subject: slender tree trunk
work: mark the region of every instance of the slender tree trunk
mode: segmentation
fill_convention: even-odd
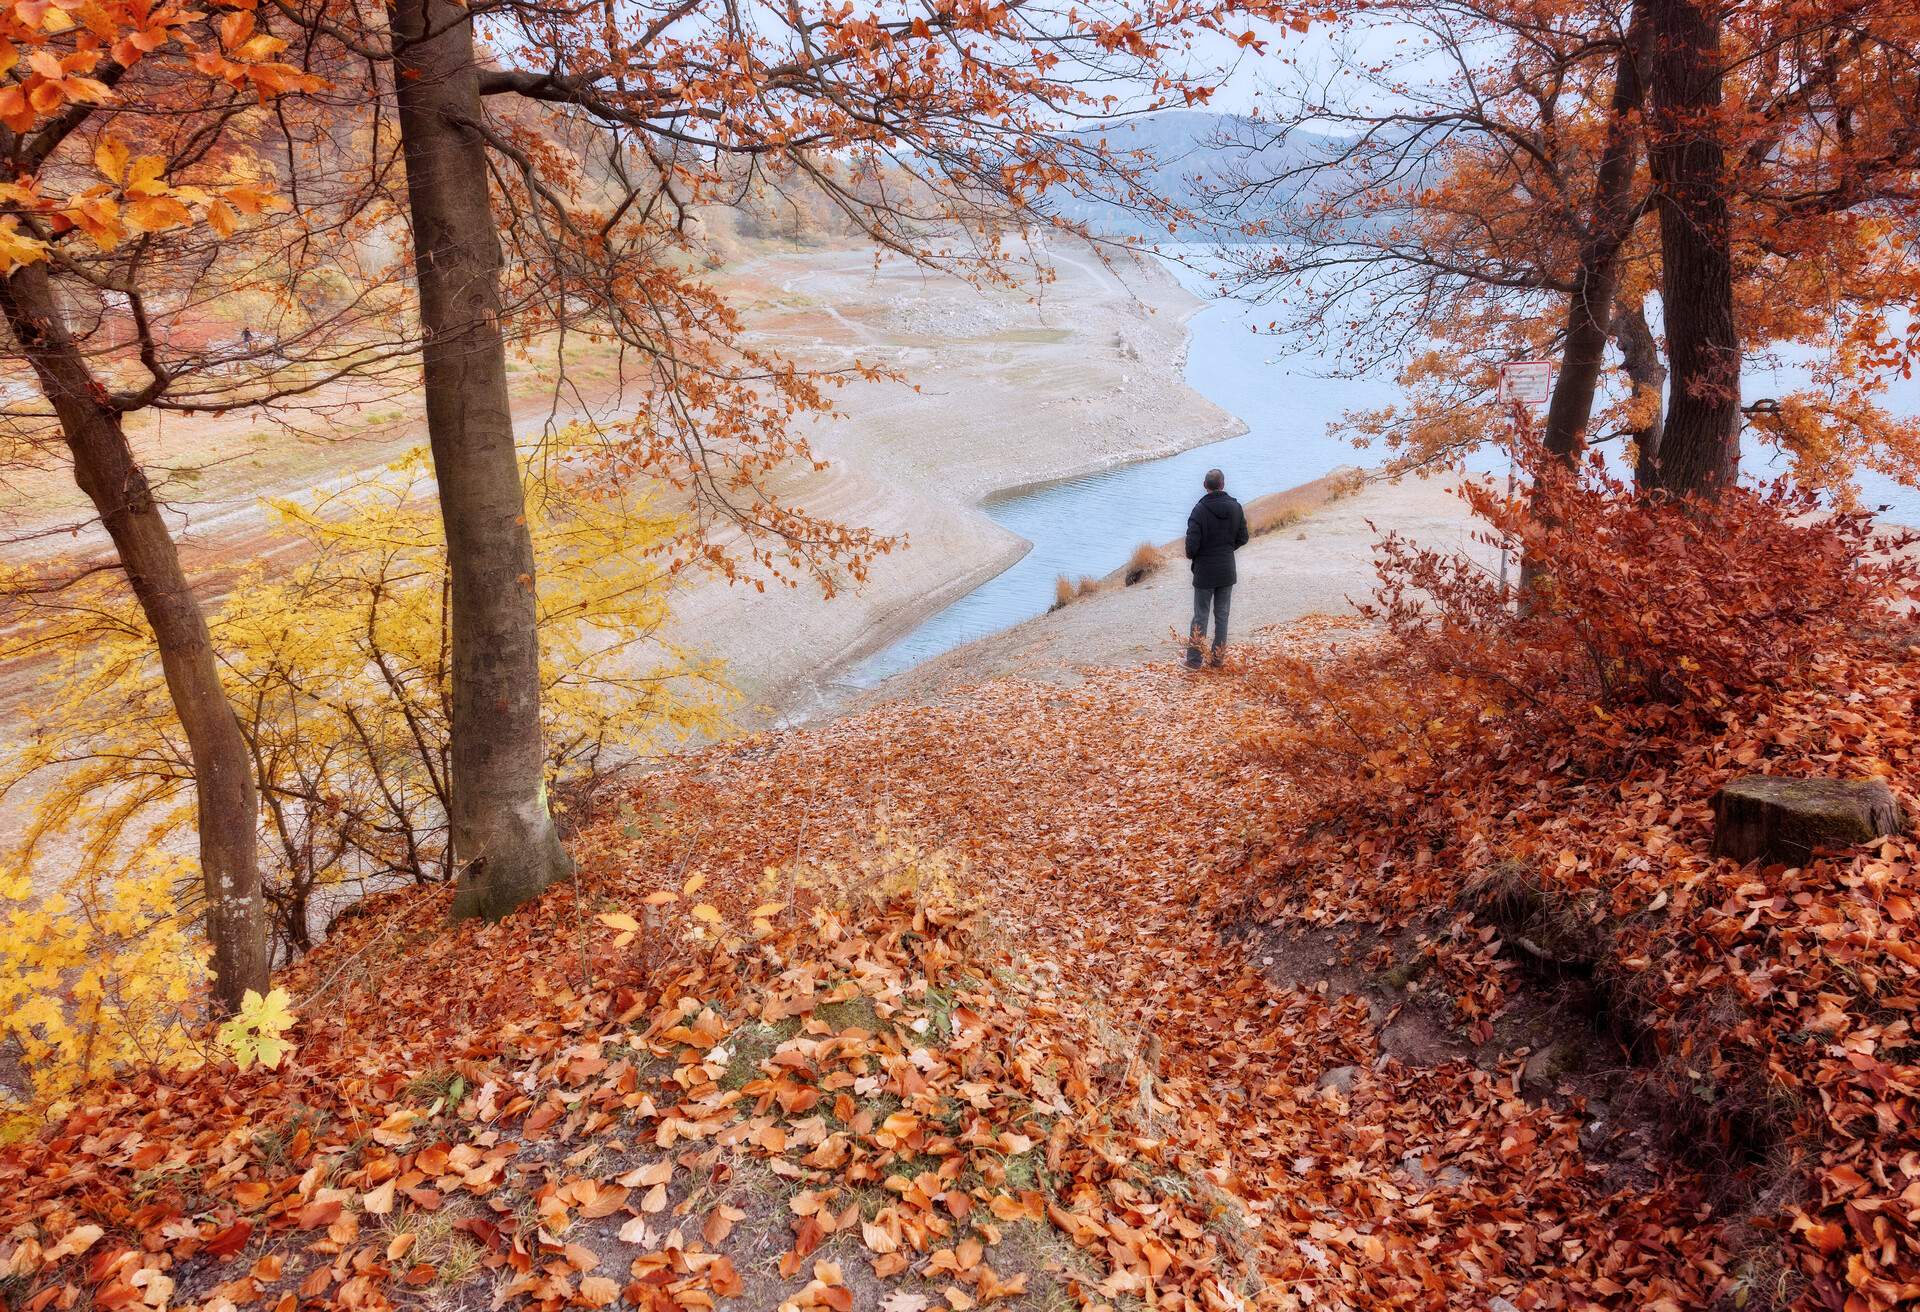
[[[1664,432],[1664,392],[1668,374],[1646,316],[1643,303],[1636,299],[1630,304],[1617,301],[1612,326],[1613,335],[1623,355],[1625,371],[1632,387],[1632,402],[1636,412],[1644,411],[1648,418],[1631,432],[1635,450],[1635,487],[1644,495],[1657,487],[1659,458]]]
[[[1653,475],[1655,488],[1671,495],[1716,498],[1738,478],[1741,349],[1734,316],[1730,220],[1723,144],[1718,135],[1722,97],[1721,16],[1718,0],[1647,0],[1651,29],[1649,158],[1657,185],[1663,273],[1663,309],[1672,386],[1665,429]]]
[[[397,45],[397,93],[424,332],[424,379],[430,440],[451,570],[451,835],[459,882],[453,916],[503,916],[572,870],[549,813],[540,718],[540,686],[533,558],[511,416],[500,314],[501,250],[491,209],[472,26],[467,8],[451,0],[398,0],[393,10]]]
[[[1585,443],[1598,381],[1601,373],[1623,249],[1640,215],[1632,193],[1639,150],[1643,83],[1640,71],[1646,26],[1641,5],[1635,6],[1626,38],[1616,58],[1615,79],[1606,134],[1596,174],[1593,195],[1568,308],[1561,365],[1550,398],[1543,436],[1544,448],[1564,466],[1573,467]],[[1529,555],[1521,562],[1519,598],[1523,607],[1530,605],[1541,572],[1548,564]]]
[[[1635,167],[1638,159],[1643,85],[1639,69],[1646,27],[1641,6],[1635,7],[1626,40],[1617,58],[1609,122],[1596,177],[1592,205],[1567,316],[1563,357],[1547,414],[1543,441],[1548,451],[1570,466],[1583,448],[1605,352],[1623,250],[1640,213],[1633,197]]]
[[[67,328],[43,264],[22,266],[0,282],[0,310],[56,413],[72,457],[76,481],[90,499],[115,546],[121,565],[154,636],[168,690],[188,743],[194,773],[200,860],[205,888],[207,933],[213,949],[213,995],[220,1010],[237,1010],[247,989],[268,990],[270,963],[260,876],[256,856],[257,797],[250,753],[231,704],[225,699],[206,621],[180,563],[176,547],[146,477],[126,438],[119,413],[103,403],[105,392],[89,370]]]

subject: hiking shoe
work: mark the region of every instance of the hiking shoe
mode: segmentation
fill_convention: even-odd
[[[1223,666],[1224,660],[1224,647],[1216,646],[1212,652],[1210,662],[1211,666],[1215,668],[1219,668]]]
[[[1196,648],[1188,648],[1185,661],[1187,668],[1197,670],[1203,667],[1203,663],[1200,651]]]

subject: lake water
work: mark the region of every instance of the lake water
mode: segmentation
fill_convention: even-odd
[[[1205,471],[1217,465],[1227,474],[1229,490],[1243,501],[1311,481],[1340,467],[1371,463],[1379,457],[1328,434],[1328,426],[1349,410],[1388,403],[1398,390],[1388,379],[1334,379],[1318,376],[1319,359],[1281,352],[1275,341],[1250,330],[1271,315],[1238,302],[1216,301],[1193,317],[1186,377],[1191,387],[1247,424],[1247,433],[1178,454],[1100,472],[987,502],[983,509],[994,521],[1033,544],[1021,560],[843,675],[845,683],[864,688],[969,641],[993,634],[1045,612],[1052,603],[1056,577],[1101,576],[1119,567],[1140,542],[1164,542],[1180,537]],[[1866,504],[1891,506],[1885,517],[1894,522],[1920,525],[1920,494],[1876,475],[1861,481]],[[1896,383],[1895,401],[1905,413],[1920,413],[1920,378]],[[1782,385],[1779,377],[1755,374],[1747,382],[1748,395],[1771,395]],[[1210,294],[1201,274],[1169,265],[1196,294]],[[1748,452],[1747,470],[1765,476],[1771,468],[1765,451]]]

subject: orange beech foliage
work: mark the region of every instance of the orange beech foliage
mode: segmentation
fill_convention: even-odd
[[[110,250],[130,238],[203,221],[227,237],[273,202],[272,191],[242,183],[211,189],[176,187],[162,171],[171,159],[139,153],[141,142],[102,137],[89,168],[72,168],[56,157],[63,142],[99,109],[123,102],[121,84],[136,67],[145,66],[127,86],[178,114],[209,120],[234,111],[234,101],[263,103],[286,92],[317,89],[320,80],[280,59],[287,42],[256,29],[252,0],[216,1],[205,8],[140,0],[23,0],[0,9],[0,73],[11,74],[0,89],[0,119],[11,134],[7,156],[16,173],[4,186],[5,213],[0,213],[0,273],[47,258],[48,243],[76,231],[101,250]]]
[[[1484,677],[1528,692],[1530,706],[1627,705],[1710,723],[1731,698],[1801,676],[1809,660],[1866,624],[1891,619],[1888,606],[1913,594],[1919,571],[1909,550],[1920,538],[1907,531],[1881,533],[1864,512],[1822,514],[1815,494],[1784,479],[1756,491],[1736,490],[1718,507],[1640,500],[1593,455],[1580,470],[1567,470],[1536,445],[1519,449],[1530,500],[1508,502],[1491,481],[1469,481],[1461,492],[1487,527],[1483,536],[1542,564],[1520,614],[1497,582],[1462,557],[1425,550],[1390,532],[1380,546],[1381,587],[1372,611],[1412,651],[1430,651],[1468,678]],[[1569,721],[1555,721],[1540,732],[1566,731]]]
[[[1258,936],[1218,933],[1248,910],[1284,926],[1360,925],[1442,909],[1487,862],[1539,858],[1541,879],[1610,894],[1618,965],[1666,1004],[1646,1042],[1731,1088],[1737,1061],[1758,1052],[1806,1091],[1803,1127],[1820,1155],[1777,1235],[1821,1306],[1893,1307],[1912,1295],[1911,1010],[1920,982],[1910,944],[1915,850],[1906,840],[1791,873],[1708,859],[1706,792],[1739,771],[1888,772],[1911,802],[1920,660],[1859,638],[1782,684],[1726,702],[1718,740],[1647,733],[1600,774],[1612,732],[1597,718],[1557,754],[1483,758],[1485,785],[1461,769],[1426,770],[1393,741],[1336,796],[1286,786],[1313,758],[1221,751],[1223,726],[1286,733],[1298,716],[1268,700],[1266,675],[1190,678],[1170,667],[1094,674],[1078,687],[1006,684],[715,748],[649,777],[623,813],[582,838],[583,877],[498,926],[443,927],[444,891],[372,901],[286,980],[302,1003],[296,1050],[280,1073],[138,1073],[80,1099],[68,1121],[4,1158],[6,1260],[32,1304],[127,1303],[164,1274],[180,1307],[222,1296],[243,1307],[385,1306],[475,1266],[543,1304],[698,1305],[751,1283],[747,1306],[831,1305],[871,1272],[955,1308],[1016,1273],[1010,1242],[1038,1199],[1072,1295],[1101,1307],[1126,1294],[1178,1308],[1327,1306],[1692,1308],[1745,1291],[1760,1306],[1737,1202],[1685,1161],[1621,1172],[1581,1108],[1522,1097],[1519,1057],[1413,1063],[1391,1053],[1362,1000],[1275,977]],[[1434,943],[1438,994],[1490,1025],[1517,975],[1494,931],[1467,927]],[[875,861],[884,824],[951,853],[914,903],[821,916]],[[980,895],[986,918],[964,932],[939,909],[942,884]],[[1755,1009],[1708,1044],[1688,1010]],[[759,1166],[784,1180],[769,1222],[760,1207]],[[880,862],[879,884],[939,862]],[[1318,1087],[1329,1068],[1348,1070],[1350,1088]],[[454,1261],[440,1214],[469,1247]],[[848,1192],[880,1186],[862,1212]]]
[[[1852,520],[1821,530],[1742,501],[1720,527],[1808,596],[1804,620],[1749,596],[1750,577],[1679,584],[1650,608],[1672,621],[1704,605],[1700,637],[1663,639],[1681,684],[1616,679],[1611,704],[1593,698],[1641,615],[1602,595],[1585,622],[1565,609],[1611,582],[1568,568],[1550,578],[1559,609],[1524,622],[1564,636],[1564,671],[1530,705],[1519,659],[1491,667],[1495,610],[1449,600],[1424,634],[1394,606],[1379,645],[1302,666],[1324,626],[1307,625],[1243,674],[1096,671],[1076,686],[1000,684],[717,747],[656,772],[580,844],[582,879],[496,927],[441,928],[439,892],[374,902],[294,972],[299,1047],[278,1076],[145,1076],[82,1100],[71,1121],[8,1159],[12,1258],[50,1303],[128,1294],[141,1270],[180,1271],[182,1298],[377,1306],[439,1281],[446,1260],[409,1257],[427,1225],[402,1207],[454,1208],[485,1269],[542,1304],[702,1302],[749,1285],[746,1306],[843,1306],[866,1275],[958,1308],[1007,1293],[1023,1219],[1066,1246],[1048,1278],[1085,1306],[1262,1307],[1698,1308],[1720,1297],[1758,1307],[1777,1292],[1745,1220],[1766,1220],[1814,1306],[1894,1307],[1914,1295],[1911,1166],[1914,847],[1905,839],[1787,873],[1710,860],[1705,798],[1722,778],[1751,769],[1888,776],[1912,803],[1920,656],[1887,639],[1880,587]],[[1411,920],[1428,934],[1433,981],[1472,1040],[1495,1028],[1522,978],[1496,926],[1469,921],[1464,898],[1492,867],[1527,869],[1543,889],[1595,890],[1609,935],[1604,964],[1641,1028],[1619,1051],[1676,1088],[1706,1137],[1732,1131],[1753,1070],[1799,1089],[1805,1189],[1768,1212],[1728,1189],[1721,1166],[1617,1155],[1630,1117],[1522,1094],[1522,1055],[1451,1047],[1427,1062],[1394,1051],[1363,998],[1288,979],[1250,918],[1289,931]],[[1670,543],[1696,531],[1662,510],[1637,526],[1614,489],[1566,487],[1553,522],[1608,517],[1607,543]],[[768,1231],[745,1181],[760,1164],[786,1182],[756,1265],[727,1241]],[[911,873],[920,900],[868,915],[836,911],[842,886],[896,887]],[[1466,597],[1428,558],[1403,554],[1402,582]],[[949,887],[980,898],[983,918],[965,934],[938,909]],[[1365,753],[1339,757],[1340,733],[1361,714],[1374,735]],[[850,1216],[851,1189],[880,1191]]]
[[[717,746],[654,771],[574,843],[581,873],[499,924],[446,926],[444,888],[374,898],[283,978],[300,1018],[279,1071],[130,1069],[0,1158],[0,1269],[23,1307],[375,1308],[440,1299],[562,1306],[967,1309],[996,1302],[1169,1309],[1459,1307],[1690,1309],[1714,1304],[1892,1310],[1918,1298],[1915,1011],[1920,1009],[1916,843],[1901,837],[1785,871],[1710,858],[1707,796],[1729,776],[1751,772],[1886,777],[1911,809],[1920,759],[1920,649],[1898,604],[1912,583],[1851,520],[1797,522],[1787,493],[1682,515],[1592,478],[1544,482],[1552,531],[1476,492],[1500,530],[1573,536],[1525,617],[1441,558],[1392,547],[1381,626],[1310,622],[1262,647],[1250,667],[1190,676],[1174,664],[1000,684]],[[1490,906],[1497,896],[1571,909],[1614,1019],[1609,1109],[1528,1089],[1526,1054],[1497,1039],[1527,985],[1529,951]],[[1385,1005],[1289,967],[1288,943],[1329,931],[1411,935],[1433,968]],[[1431,997],[1447,1004],[1459,1032],[1423,1057],[1388,1042],[1396,1020]],[[1638,1152],[1630,1083],[1694,1151]],[[1672,583],[1622,591],[1665,552]]]
[[[1844,493],[1856,468],[1920,478],[1920,421],[1888,412],[1883,395],[1889,372],[1911,366],[1911,315],[1920,295],[1912,253],[1920,195],[1920,30],[1908,5],[1807,0],[1745,5],[1471,0],[1456,5],[1363,4],[1342,12],[1364,24],[1387,21],[1414,36],[1385,58],[1303,71],[1275,118],[1332,138],[1303,139],[1289,166],[1263,172],[1259,161],[1216,187],[1215,202],[1268,242],[1236,252],[1234,277],[1243,290],[1282,307],[1274,326],[1321,346],[1346,369],[1396,368],[1411,394],[1404,403],[1351,417],[1356,435],[1385,441],[1406,464],[1449,459],[1498,428],[1492,393],[1500,362],[1564,352],[1561,389],[1580,376],[1575,356],[1611,341],[1617,352],[1590,422],[1583,404],[1567,411],[1566,433],[1658,443],[1670,342],[1648,332],[1643,303],[1663,285],[1657,223],[1681,185],[1648,169],[1649,150],[1668,137],[1711,140],[1727,159],[1716,188],[1731,211],[1729,243],[1737,356],[1751,366],[1792,365],[1805,373],[1785,394],[1739,397],[1743,422],[1793,455],[1801,480]],[[1662,43],[1644,17],[1652,8],[1701,10],[1722,41],[1709,63],[1726,85],[1717,109],[1648,118]],[[1725,369],[1676,381],[1687,396],[1729,391]]]
[[[1499,363],[1572,350],[1570,327],[1597,329],[1594,351],[1610,336],[1615,300],[1634,316],[1646,289],[1646,253],[1632,239],[1649,199],[1642,158],[1644,23],[1633,3],[1540,4],[1522,0],[1469,0],[1454,5],[1368,3],[1340,11],[1359,28],[1391,22],[1403,38],[1387,56],[1342,58],[1330,69],[1303,65],[1294,84],[1276,87],[1278,125],[1305,130],[1282,169],[1254,160],[1213,182],[1213,207],[1239,216],[1252,243],[1229,253],[1234,285],[1280,310],[1273,326],[1319,348],[1333,368],[1361,372],[1395,367],[1411,395],[1403,404],[1350,417],[1356,437],[1383,439],[1409,464],[1448,459],[1487,438]]]

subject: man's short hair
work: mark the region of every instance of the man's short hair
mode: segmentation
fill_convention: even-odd
[[[1222,470],[1215,468],[1209,470],[1204,477],[1203,484],[1205,489],[1209,491],[1220,491],[1224,489],[1225,483],[1225,477]]]

